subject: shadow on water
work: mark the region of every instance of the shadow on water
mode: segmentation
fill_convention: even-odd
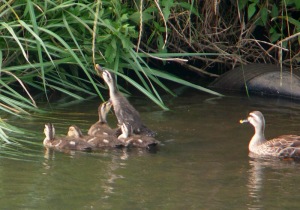
[[[300,180],[300,167],[299,163],[269,159],[263,159],[248,156],[248,143],[253,133],[253,128],[249,125],[241,125],[237,122],[246,116],[250,111],[259,110],[264,113],[266,120],[266,136],[271,138],[282,134],[299,134],[300,108],[297,102],[272,98],[267,99],[256,97],[247,98],[242,96],[218,97],[192,92],[188,92],[177,98],[164,98],[171,111],[163,111],[147,100],[139,98],[131,98],[132,102],[139,111],[146,125],[159,133],[157,139],[163,143],[155,154],[140,149],[106,150],[89,153],[75,152],[67,153],[45,150],[42,145],[44,123],[49,122],[54,123],[58,135],[65,135],[70,124],[76,124],[86,133],[91,124],[97,121],[97,108],[100,102],[96,100],[91,100],[78,104],[63,105],[55,104],[48,108],[49,114],[35,114],[31,119],[21,120],[11,119],[14,124],[34,131],[36,136],[22,137],[36,144],[26,146],[30,149],[23,151],[28,154],[15,159],[10,157],[0,159],[0,204],[3,209],[78,209],[264,209],[289,209],[298,207],[300,196],[298,191]],[[109,113],[108,120],[111,125],[117,125],[113,113]]]

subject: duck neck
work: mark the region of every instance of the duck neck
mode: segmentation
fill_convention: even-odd
[[[99,122],[105,124],[103,123],[107,123],[106,116],[106,115],[105,111],[101,110],[101,112],[99,114]]]
[[[109,91],[110,99],[114,105],[115,101],[116,103],[116,98],[118,94],[118,91],[115,78],[114,78],[112,74],[112,78],[113,77],[111,82],[106,84],[108,85],[109,88]]]
[[[116,97],[118,93],[118,92],[117,88],[115,84],[111,84],[110,86],[109,84],[109,89],[110,99],[114,102]]]
[[[129,137],[130,136],[130,132],[129,128],[125,125],[125,122],[121,127],[122,134],[118,136],[118,139],[125,139]]]
[[[111,74],[111,81],[110,82],[106,82],[109,88],[110,95],[112,93],[118,92],[117,91],[116,81],[115,78],[113,74]]]
[[[266,142],[266,139],[264,135],[264,127],[265,127],[263,124],[262,126],[256,127],[255,128],[255,133],[251,140],[249,144],[249,151],[254,152],[255,152],[258,146]]]
[[[121,133],[118,137],[118,139],[125,139],[129,137],[129,135],[128,130],[120,129],[122,130],[122,135]]]
[[[55,133],[55,129],[52,124],[48,124],[48,128],[49,129],[45,130],[45,134],[46,136],[43,142],[44,146],[45,145],[49,142],[53,140],[54,140]]]

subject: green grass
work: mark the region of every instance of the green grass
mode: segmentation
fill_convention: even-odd
[[[169,74],[160,70],[151,68],[145,60],[154,56],[162,58],[187,57],[192,55],[179,53],[175,54],[152,54],[137,52],[134,47],[139,37],[140,25],[149,20],[149,16],[145,15],[145,21],[136,7],[119,1],[78,1],[72,0],[60,2],[47,0],[43,1],[32,0],[20,1],[11,1],[3,0],[0,4],[0,30],[1,34],[0,41],[0,86],[1,90],[0,101],[0,110],[9,118],[10,116],[23,117],[34,112],[41,112],[36,94],[41,92],[43,97],[47,99],[52,92],[60,92],[77,100],[83,100],[85,96],[97,96],[103,101],[101,92],[107,89],[99,82],[99,78],[94,69],[94,65],[97,63],[115,72],[121,78],[125,80],[163,109],[168,110],[160,96],[162,93],[158,89],[170,94],[175,95],[160,79],[167,80],[213,94],[221,95],[217,93]],[[8,124],[0,117],[0,138],[3,143],[13,143],[17,145],[24,144],[19,141],[9,137],[6,133],[21,133],[20,129]],[[127,72],[134,72],[136,81],[125,74]],[[138,16],[138,23],[132,20]],[[167,14],[166,8],[162,11]]]

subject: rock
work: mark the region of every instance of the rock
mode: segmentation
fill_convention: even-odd
[[[291,73],[290,69],[284,68],[281,72],[280,67],[270,64],[251,64],[241,66],[227,72],[222,75],[209,85],[210,88],[215,89],[219,91],[225,90],[229,91],[233,91],[246,93],[248,91],[250,93],[268,96],[278,96],[283,97],[296,98],[300,99],[300,74],[295,70]]]

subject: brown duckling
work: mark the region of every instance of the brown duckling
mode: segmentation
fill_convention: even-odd
[[[85,136],[83,135],[81,130],[78,126],[74,125],[73,125],[69,127],[68,136],[73,138],[82,140],[88,143],[94,147],[97,148],[118,148],[127,147],[128,145],[129,144],[119,139],[112,135],[102,134],[102,137],[99,133],[97,136]]]
[[[295,159],[300,160],[300,136],[294,135],[283,135],[276,138],[267,141],[264,135],[265,125],[265,120],[263,114],[259,111],[254,111],[248,114],[248,118],[240,121],[240,123],[250,123],[254,127],[255,133],[251,139],[249,145],[249,151],[257,155],[262,156],[273,156],[285,159]]]
[[[103,70],[97,63],[95,67],[97,71],[99,71],[107,85],[108,85],[109,89],[110,100],[111,100],[114,110],[116,116],[118,121],[118,124],[121,125],[124,123],[131,126],[132,128],[132,132],[135,134],[143,134],[149,136],[153,136],[153,138],[156,134],[156,133],[148,128],[143,124],[139,114],[138,112],[129,102],[117,89],[114,74],[106,70]]]
[[[145,148],[149,150],[156,148],[159,143],[159,141],[152,137],[144,135],[138,135],[132,134],[132,130],[130,126],[123,123],[121,127],[122,133],[118,138],[119,139],[121,139],[128,144],[129,144],[134,147],[143,148]]]
[[[108,101],[103,103],[98,107],[98,111],[99,121],[95,123],[90,127],[88,131],[88,135],[92,136],[103,135],[103,134],[108,135],[113,135],[115,132],[116,131],[111,128],[110,128],[108,124],[106,119],[107,115],[111,108],[112,104],[110,101]]]
[[[43,145],[48,148],[51,148],[59,150],[73,150],[88,151],[92,151],[92,145],[82,140],[76,138],[68,137],[70,136],[64,137],[55,137],[55,129],[53,124],[51,123],[47,123],[46,125],[45,123],[44,133],[46,137],[45,138],[43,142]]]

